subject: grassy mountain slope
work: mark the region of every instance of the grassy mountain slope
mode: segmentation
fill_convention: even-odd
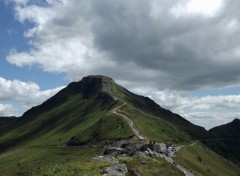
[[[78,136],[82,142],[86,142],[96,140],[102,140],[122,138],[126,138],[132,136],[133,134],[125,122],[119,117],[115,115],[110,111],[117,103],[116,101],[107,89],[111,89],[111,80],[107,78],[90,77],[79,82],[69,84],[67,87],[45,102],[43,104],[33,108],[26,112],[16,124],[1,129],[0,143],[6,145],[18,145],[22,144],[35,145],[64,145],[74,136]]]
[[[224,138],[240,138],[240,119],[234,119],[232,122],[222,125],[215,127],[209,130],[209,133],[210,137],[214,137],[216,138],[220,136]]]
[[[205,144],[214,151],[219,154],[230,160],[234,163],[240,166],[240,120],[238,119],[236,119],[231,122],[227,124],[216,127],[213,128],[209,130],[209,139],[204,140],[203,143]]]
[[[12,117],[0,117],[0,126],[6,125],[13,124],[18,120],[18,118],[14,116],[10,116]]]
[[[16,148],[5,152],[4,154],[0,155],[0,167],[1,175],[8,176],[14,176],[12,175],[21,176],[101,176],[104,168],[110,165],[109,163],[99,163],[91,162],[91,157],[102,154],[102,149],[98,148],[47,148],[33,147],[31,148]],[[128,167],[133,169],[138,170],[141,175],[152,175],[175,176],[183,176],[184,174],[162,158],[154,159],[148,158],[146,163],[143,165],[140,158],[121,157],[119,159],[121,163],[126,163]],[[132,176],[131,170],[128,175]]]
[[[122,118],[117,116],[112,113],[112,109],[124,103],[128,103],[123,107],[122,111],[130,117],[141,131],[151,138],[160,141],[186,142],[191,138],[195,138],[205,134],[205,129],[192,124],[180,116],[162,108],[150,99],[142,96],[136,95],[128,91],[117,84],[110,78],[102,76],[88,76],[77,82],[70,83],[69,85],[54,96],[42,104],[32,108],[23,114],[23,115],[17,123],[5,128],[0,128],[0,142],[5,145],[18,145],[22,144],[35,145],[66,145],[71,138],[70,144],[78,143],[83,144],[88,142],[122,138],[126,138],[132,136],[133,134],[127,123]]]
[[[113,113],[113,109],[122,105],[120,111],[133,121],[135,126],[146,136],[150,139],[162,142],[172,142],[180,144],[189,143],[193,139],[204,138],[207,134],[206,130],[189,122],[180,116],[162,108],[149,98],[134,94],[117,84],[110,78],[102,76],[88,76],[77,82],[70,83],[68,86],[40,105],[32,108],[23,114],[21,118],[16,123],[0,127],[0,172],[9,174],[19,170],[35,171],[44,175],[52,175],[47,173],[64,172],[66,175],[74,170],[81,174],[86,171],[90,173],[99,172],[103,167],[99,165],[94,168],[89,159],[97,152],[101,152],[103,146],[101,145],[123,138],[128,138],[134,135],[128,123],[121,117]],[[163,175],[181,175],[177,170],[163,160],[157,161],[164,169],[158,169],[158,164],[154,163],[149,167],[157,173],[163,173]],[[96,148],[89,147],[87,151],[83,148],[76,149],[76,157],[72,152],[71,148],[64,147],[68,145],[86,145],[90,146],[93,144],[97,144]],[[133,160],[126,160],[125,162],[130,166],[138,169],[139,161]],[[79,165],[79,161],[82,164],[86,162],[90,164],[83,168]],[[37,166],[41,166],[39,172]],[[50,147],[55,145],[55,149]],[[146,172],[147,168],[141,172]],[[71,171],[67,170],[71,167]],[[220,166],[225,168],[225,165]],[[30,173],[31,176],[35,173]]]
[[[0,167],[1,175],[6,176],[14,176],[12,175],[21,176],[73,176],[77,175],[81,176],[86,174],[88,176],[93,176],[100,175],[99,173],[101,172],[103,167],[105,164],[98,164],[90,162],[90,158],[101,153],[101,149],[100,151],[99,148],[61,148],[39,147],[16,147],[9,150],[0,155]]]
[[[201,176],[227,176],[225,175],[232,176],[239,176],[240,174],[240,168],[237,167],[230,163],[225,159],[221,156],[212,151],[208,148],[201,144],[195,144],[191,146],[186,146],[182,148],[178,153],[177,151],[177,161],[183,165],[183,166],[188,168],[193,171],[196,175]]]
[[[127,114],[134,121],[138,128],[148,136],[153,139],[162,141],[171,140],[176,142],[187,141],[191,139],[203,138],[206,134],[206,130],[199,126],[193,124],[177,114],[175,114],[170,111],[163,108],[156,103],[154,101],[147,97],[137,95],[130,92],[121,86],[118,85],[114,87],[114,92],[118,92],[118,97],[121,102],[127,103],[127,105],[122,107],[123,112]]]

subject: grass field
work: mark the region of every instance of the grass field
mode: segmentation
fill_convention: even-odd
[[[199,176],[240,176],[240,168],[237,167],[222,157],[201,144],[196,144],[192,146],[187,146],[183,147],[180,151],[178,151],[176,155],[177,157],[177,161],[181,164],[187,168],[191,170]]]
[[[199,137],[204,136],[205,130],[192,124],[181,117],[162,108],[147,97],[139,96],[128,91],[107,78],[102,81],[93,77],[81,82],[72,83],[67,87],[41,105],[33,108],[26,112],[21,119],[15,124],[0,128],[0,175],[7,176],[58,176],[99,175],[102,171],[109,163],[96,164],[90,161],[92,156],[102,154],[103,146],[120,139],[132,137],[133,133],[127,122],[122,118],[112,113],[113,108],[126,103],[121,109],[121,113],[125,114],[143,134],[152,140],[159,142],[171,142],[177,144],[190,144],[190,137]],[[240,171],[238,168],[231,164],[223,158],[211,151],[201,145],[195,145],[192,147],[185,147],[177,154],[178,162],[200,175],[222,175],[226,176],[237,175]],[[137,158],[121,158],[121,162],[126,163],[130,170],[129,174],[131,174],[131,169],[136,170],[144,176],[153,175],[181,175],[183,174],[172,165],[161,159],[150,159],[144,164]],[[77,148],[65,147],[68,145],[75,145],[76,140],[78,144],[90,146],[88,148]],[[99,146],[93,148],[93,144]],[[9,147],[2,147],[7,144]]]
[[[152,140],[158,141],[161,142],[170,142],[178,144],[188,143],[189,141],[189,136],[181,130],[180,130],[176,127],[170,123],[160,118],[143,112],[135,108],[130,105],[126,106],[123,106],[122,109],[121,113],[125,114],[126,115],[133,121],[135,125],[143,134],[147,136]]]
[[[91,174],[96,175],[101,172],[101,169],[108,163],[99,164],[95,164],[89,161],[92,156],[100,154],[102,150],[98,148],[43,148],[45,147],[40,148],[16,147],[18,148],[13,148],[0,154],[0,174],[6,176],[10,175],[27,176],[32,176],[36,175],[43,176],[74,175],[78,176],[86,174],[90,176]]]
[[[127,176],[134,176],[131,174],[133,170],[134,171],[135,171],[141,175],[146,176],[159,176],[157,175],[165,176],[169,176],[173,175],[178,176],[184,176],[184,174],[174,166],[168,163],[163,159],[162,158],[154,159],[150,158],[143,160],[147,162],[143,164],[142,159],[137,158],[123,157],[124,158],[120,158],[120,161],[124,163],[130,168],[131,168]]]
[[[78,136],[81,140],[90,142],[94,138],[98,140],[103,140],[119,138],[126,138],[133,135],[131,130],[123,119],[113,114],[109,111],[101,110],[98,106],[98,104],[90,101],[86,102],[80,97],[76,96],[71,98],[64,104],[40,115],[28,121],[21,122],[15,126],[7,128],[13,128],[13,130],[6,131],[5,132],[3,128],[0,138],[0,143],[6,145],[20,145],[24,144],[31,145],[65,145],[69,141],[72,136]],[[87,111],[88,108],[92,110]]]
[[[10,150],[0,154],[0,171],[1,175],[8,176],[100,176],[104,169],[106,167],[110,165],[110,163],[95,163],[91,161],[92,156],[101,155],[103,149],[99,148],[35,148],[31,148],[19,147],[17,148],[13,148]],[[161,175],[164,176],[183,176],[183,173],[167,162],[161,158],[157,159],[150,159],[152,158],[144,159],[146,163],[141,163],[142,159],[137,158],[125,157],[118,158],[121,163],[125,163],[129,169],[128,176],[133,176],[131,171],[136,171],[142,175],[145,176]]]

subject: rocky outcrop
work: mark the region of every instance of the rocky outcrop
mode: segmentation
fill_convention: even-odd
[[[102,156],[97,156],[92,158],[92,161],[95,162],[105,162],[113,164],[111,165],[110,166],[105,168],[103,172],[103,176],[125,176],[128,171],[126,164],[119,164],[119,161],[114,157],[109,155],[106,155]]]
[[[92,158],[92,161],[97,162],[108,162],[114,164],[118,164],[119,163],[117,159],[114,157],[109,155],[106,155],[102,156],[97,156]]]
[[[125,176],[128,171],[126,164],[114,164],[106,168],[105,169],[103,175],[104,176]]]

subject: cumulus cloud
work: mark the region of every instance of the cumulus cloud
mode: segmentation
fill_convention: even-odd
[[[23,0],[10,0],[10,4],[14,6],[15,17],[22,23],[31,22],[32,26],[26,30],[24,35],[30,46],[29,50],[20,52],[16,49],[12,49],[7,57],[7,61],[20,67],[31,66],[36,66],[47,72],[61,72],[66,73],[69,80],[79,80],[82,76],[92,74],[102,74],[110,76],[128,88],[144,95],[149,95],[157,101],[160,105],[182,114],[191,119],[202,119],[199,117],[216,117],[217,112],[237,111],[237,105],[239,101],[239,96],[226,96],[192,97],[184,96],[184,93],[202,88],[210,88],[230,86],[239,86],[240,76],[239,66],[240,62],[240,25],[239,2],[231,0],[215,0],[209,1],[185,0],[181,1],[175,0],[162,1],[154,0],[123,0],[119,1],[103,0],[90,0],[86,1],[80,0],[48,0],[43,2]],[[35,84],[29,83],[29,91],[35,91],[34,95],[38,95],[39,87]],[[5,91],[5,96],[14,97],[14,92]],[[29,97],[30,102],[35,98]],[[158,91],[167,89],[169,91]],[[227,114],[233,118],[231,114]]]
[[[239,85],[240,73],[238,66],[240,62],[239,13],[235,11],[240,2],[225,0],[203,1],[199,4],[197,0],[185,0],[180,2],[176,0],[165,1],[147,0],[140,1],[132,0],[114,1],[104,0],[98,1],[94,0],[86,1],[73,0],[69,1],[61,0],[57,1],[49,0],[45,5],[32,2],[18,4],[19,0],[15,4],[15,14],[17,19],[23,23],[28,20],[34,25],[25,32],[25,37],[29,39],[32,48],[25,52],[12,51],[7,58],[10,63],[20,66],[35,65],[49,72],[65,72],[70,80],[79,80],[83,75],[94,74],[105,74],[120,80],[124,79],[129,82],[135,82],[135,87],[139,87],[138,82],[147,83],[152,87],[156,86],[162,89],[187,90],[194,90],[203,87],[214,87],[230,85]],[[148,81],[141,79],[146,76],[141,72],[151,73]],[[184,16],[182,12],[189,12]],[[131,70],[130,64],[134,66]]]
[[[209,129],[213,128],[213,127],[228,123],[232,121],[233,119],[238,118],[240,117],[240,115],[239,108],[237,112],[225,112],[227,111],[221,112],[195,112],[183,114],[183,116],[187,118],[187,119],[193,123],[198,124],[200,124],[208,130]]]
[[[224,0],[211,0],[213,1],[204,0],[198,1],[200,0],[190,0],[188,1],[180,1],[177,5],[172,8],[172,13],[173,13],[177,16],[186,15],[190,15],[195,14],[204,16],[209,17],[209,16],[211,17],[215,15],[222,8]]]
[[[33,94],[31,94],[29,95],[27,100],[24,103],[26,107],[26,108],[30,108],[30,107],[38,105],[42,103],[51,97],[65,87],[66,86],[61,86],[63,87],[59,87],[52,89],[43,91],[39,91]]]
[[[0,116],[3,115],[15,115],[19,116],[24,112],[30,108],[30,107],[35,106],[40,104],[55,94],[59,91],[65,87],[60,87],[48,90],[41,91],[39,86],[35,83],[29,82],[24,82],[17,80],[7,80],[1,77],[0,78],[0,91],[1,89],[0,96]],[[13,104],[1,104],[4,102],[9,102]]]
[[[179,113],[188,109],[191,110],[201,110],[220,109],[218,110],[225,109],[238,109],[239,107],[240,99],[240,95],[232,95],[218,96],[214,96],[194,97],[190,97],[182,95],[178,92],[166,91],[159,91],[151,94],[150,97],[157,101],[158,103],[162,105],[166,108],[179,112]]]
[[[153,99],[163,107],[171,110],[176,113],[178,113],[192,122],[196,124],[200,124],[207,129],[209,129],[217,125],[221,125],[221,124],[229,122],[234,119],[240,117],[240,109],[239,105],[240,101],[240,95],[235,95],[215,96],[195,97],[191,97],[184,95],[180,92],[165,91],[161,91],[155,92],[148,96]]]
[[[20,80],[12,80],[14,81],[3,79],[5,78],[0,77],[0,90],[1,88],[0,96],[0,100],[13,99],[18,99],[19,97],[31,94],[33,94],[39,91],[40,88],[39,87],[36,83],[33,83],[29,82],[29,83],[18,81]]]
[[[8,116],[9,114],[16,115],[14,113],[14,109],[12,105],[8,104],[0,104],[0,116]]]

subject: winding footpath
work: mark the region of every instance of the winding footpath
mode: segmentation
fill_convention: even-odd
[[[149,138],[143,135],[140,131],[140,130],[137,129],[132,120],[131,120],[124,114],[122,114],[120,108],[126,105],[126,103],[123,104],[117,107],[112,110],[112,113],[117,115],[123,118],[128,124],[133,132],[139,139],[144,140],[147,142],[149,141]],[[160,155],[162,156],[160,157],[162,157],[167,161],[176,167],[180,170],[187,176],[195,176],[194,174],[187,169],[180,165],[181,164],[176,165],[172,164],[174,163],[174,161],[171,156]],[[181,149],[181,147],[183,147],[184,146],[179,146],[178,148],[177,146],[177,151]],[[191,144],[193,145],[196,143]]]
[[[175,152],[172,152],[168,155],[170,156],[166,156],[165,154],[161,154],[161,157],[165,159],[165,160],[174,165],[180,170],[187,176],[195,176],[193,173],[186,168],[179,164],[175,165],[177,164],[174,164],[175,162],[172,157],[174,156],[174,153],[175,153],[181,149],[181,148],[185,146],[180,146],[178,147],[177,147]]]
[[[137,129],[132,120],[129,119],[126,115],[122,114],[120,108],[125,105],[127,104],[125,103],[119,106],[114,109],[113,110],[112,112],[117,115],[122,117],[128,124],[133,132],[138,138],[142,140],[149,141],[149,139],[147,137],[140,133],[141,132]]]

